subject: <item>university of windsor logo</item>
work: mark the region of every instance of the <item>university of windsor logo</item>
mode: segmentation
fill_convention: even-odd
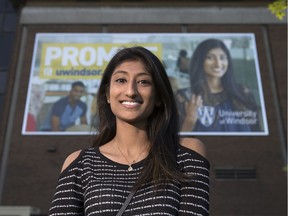
[[[199,120],[201,123],[203,125],[207,127],[211,126],[215,120],[216,115],[215,112],[215,108],[212,106],[200,106],[202,107],[198,108],[198,114]]]

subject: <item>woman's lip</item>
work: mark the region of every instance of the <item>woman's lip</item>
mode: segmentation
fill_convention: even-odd
[[[122,101],[121,103],[124,107],[129,108],[129,109],[138,107],[141,103],[142,104],[141,102],[137,101]]]
[[[222,71],[223,69],[219,67],[215,68],[211,68],[215,71]]]

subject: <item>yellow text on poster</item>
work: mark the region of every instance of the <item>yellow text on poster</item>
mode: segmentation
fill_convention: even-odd
[[[108,43],[103,44],[59,43],[43,43],[42,45],[40,63],[40,72],[39,77],[45,79],[101,79],[104,70],[108,63],[115,54],[120,48],[127,47],[135,46],[135,44],[118,44]],[[142,43],[136,45],[142,46],[148,49],[154,53],[159,59],[162,59],[162,44]]]

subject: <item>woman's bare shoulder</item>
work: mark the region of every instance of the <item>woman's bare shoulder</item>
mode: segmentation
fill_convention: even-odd
[[[181,145],[194,151],[198,153],[204,157],[206,158],[207,157],[206,153],[206,149],[204,144],[198,139],[189,137],[184,137],[186,138],[182,138],[180,144],[181,142]]]
[[[78,150],[74,152],[69,155],[65,160],[62,167],[61,172],[67,168],[80,154],[82,150]]]

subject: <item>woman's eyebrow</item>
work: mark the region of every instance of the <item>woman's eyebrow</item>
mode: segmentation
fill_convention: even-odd
[[[122,74],[128,74],[128,72],[123,70],[118,70],[114,72],[113,71],[112,77],[113,75]],[[144,71],[136,74],[138,75],[136,76],[150,76],[152,75],[148,72]]]
[[[113,75],[122,74],[127,74],[128,72],[122,70],[118,70],[114,72],[113,71],[112,77]]]

